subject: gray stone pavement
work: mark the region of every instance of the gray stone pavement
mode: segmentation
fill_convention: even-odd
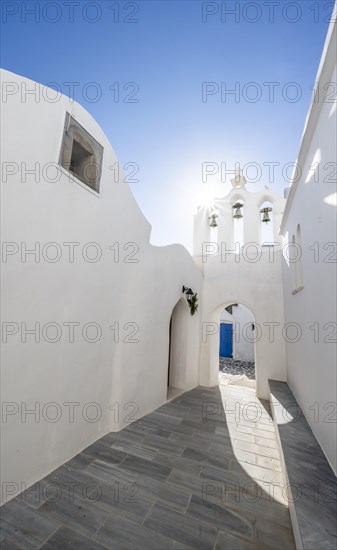
[[[253,362],[243,361],[225,357],[219,357],[219,379],[224,386],[225,384],[232,385],[238,385],[253,388],[255,388],[255,363]]]
[[[294,544],[273,424],[268,411],[268,403],[259,401],[251,388],[223,385],[211,388],[199,387],[180,396],[119,432],[106,435],[28,490],[3,506],[1,510],[1,549],[42,549],[46,550],[81,549],[110,549],[165,550],[169,549],[236,550],[272,549],[293,550]]]
[[[248,379],[255,380],[255,362],[243,361],[231,358],[223,357],[219,357],[219,367],[220,371],[236,376],[237,375],[245,375]]]

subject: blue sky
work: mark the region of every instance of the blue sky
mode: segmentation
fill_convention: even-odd
[[[214,195],[223,196],[231,189],[224,168],[233,169],[236,162],[246,167],[246,177],[259,180],[249,184],[249,190],[258,190],[267,185],[281,192],[288,185],[292,170],[286,166],[296,160],[305,119],[333,5],[322,1],[257,1],[204,2],[197,0],[145,0],[130,2],[96,1],[56,1],[2,2],[2,67],[42,83],[56,82],[59,89],[68,95],[69,82],[74,83],[74,98],[94,116],[109,138],[122,165],[135,162],[139,167],[138,182],[130,184],[138,202],[153,227],[151,243],[159,245],[180,242],[191,250],[193,218],[197,205]],[[214,162],[215,174],[202,182],[202,163]],[[275,169],[275,181],[270,183],[266,163],[280,163]],[[225,93],[236,88],[236,95]]]

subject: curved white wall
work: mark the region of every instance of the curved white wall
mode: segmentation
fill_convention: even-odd
[[[121,429],[126,423],[152,411],[166,400],[169,321],[174,306],[180,298],[183,283],[201,293],[202,277],[189,253],[180,244],[160,248],[149,245],[151,227],[141,212],[121,172],[118,184],[113,181],[111,168],[117,160],[109,142],[99,126],[82,107],[63,96],[55,104],[27,95],[27,102],[22,102],[20,90],[25,86],[30,89],[37,84],[3,70],[2,82],[10,83],[20,92],[8,96],[2,107],[3,140],[2,161],[7,170],[19,170],[3,183],[3,204],[2,235],[8,255],[3,267],[2,319],[4,332],[19,329],[3,345],[2,394],[7,413],[2,426],[2,481],[29,486],[76,454],[108,431]],[[53,184],[44,170],[49,163],[58,163],[66,111],[71,109],[73,117],[104,147],[100,197],[81,184],[70,180],[67,171],[60,172],[59,180]],[[193,317],[189,316],[187,351],[191,358],[186,366],[185,387],[190,388],[198,384],[199,312]],[[81,332],[88,323],[98,324],[102,333],[97,342],[87,342]],[[26,246],[31,250],[38,242],[42,252],[39,263],[30,254],[23,263],[19,252]],[[52,330],[46,335],[43,330],[47,323],[55,323],[62,329],[59,341],[51,344]],[[46,249],[52,257],[53,248],[42,248],[53,241],[61,251],[61,259],[54,263],[44,257]],[[30,329],[40,322],[39,338],[29,334],[23,343],[22,322]],[[27,175],[26,182],[22,181],[24,162],[29,170],[39,163],[40,182],[35,175]],[[38,410],[37,416],[27,415],[24,423],[21,414],[23,407]],[[96,262],[86,261],[87,257],[94,257],[95,250],[102,250],[101,258]],[[76,243],[73,262],[69,260],[69,242]],[[76,323],[73,343],[69,337],[69,323]],[[74,422],[70,420],[69,403],[74,403]],[[48,421],[58,410],[62,417],[56,422]],[[95,328],[92,324],[86,339],[93,339]],[[119,261],[111,248],[119,249]],[[136,256],[129,256],[137,247]],[[87,242],[95,245],[86,249]]]

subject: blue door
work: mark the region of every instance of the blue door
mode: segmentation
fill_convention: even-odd
[[[232,342],[233,338],[233,325],[229,323],[220,323],[220,357],[228,357],[232,358],[233,354],[233,346]]]

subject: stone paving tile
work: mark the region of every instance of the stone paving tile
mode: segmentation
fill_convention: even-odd
[[[171,433],[173,434],[169,437],[172,437],[172,435],[179,435],[194,436],[192,435],[196,433],[197,427],[192,425],[187,425],[183,420],[180,424],[173,426],[170,427]]]
[[[130,424],[119,432],[112,432],[105,435],[103,439],[110,442],[110,446],[114,445],[117,441],[125,441],[132,442],[141,441],[146,433],[148,432],[149,428],[146,428],[146,432],[144,434],[143,432],[145,428],[142,428],[138,422]]]
[[[205,550],[212,550],[215,542],[217,531],[216,527],[212,526],[190,517],[175,512],[161,505],[156,504],[151,511],[145,523],[149,528],[159,532],[169,537],[192,546],[193,548]]]
[[[236,448],[234,450],[234,456],[236,457],[231,460],[231,463],[237,461],[240,463],[244,463],[257,464],[257,456],[253,453]]]
[[[59,491],[59,486],[54,487],[48,478],[45,478],[40,481],[36,483],[18,496],[17,500],[29,505],[37,509],[45,502],[54,495],[56,495]]]
[[[193,495],[188,506],[186,514],[221,529],[225,526],[231,532],[243,535],[250,539],[253,539],[254,527],[254,516],[244,515],[243,511],[234,510],[224,505],[217,504],[209,500]]]
[[[227,422],[229,426],[229,430],[233,428],[232,424],[238,424],[242,427],[253,428],[251,429],[267,432],[275,433],[274,425],[270,421],[264,422],[256,422],[247,418],[246,417],[246,413],[244,413],[244,419],[242,419],[242,414],[238,411],[237,415],[227,419]],[[257,435],[261,435],[259,432]],[[239,418],[241,414],[241,419]]]
[[[191,496],[191,493],[185,490],[181,487],[173,487],[168,484],[143,476],[138,476],[137,480],[135,483],[136,492],[134,498],[141,502],[145,498],[154,500],[155,501],[161,503],[170,508],[178,511],[185,512]]]
[[[217,431],[218,428],[216,428],[215,432],[210,433],[204,432],[199,432],[192,437],[191,441],[198,442],[203,445],[206,443],[210,443],[211,445],[228,446],[232,447],[232,441],[230,437],[230,431],[226,428],[222,429],[221,431]]]
[[[223,443],[215,442],[217,443],[211,443],[209,450],[208,449],[209,454],[211,454],[229,457],[233,456],[233,444],[226,440],[225,439]]]
[[[261,429],[256,428],[250,425],[236,424],[235,427],[235,431],[234,433],[239,437],[237,432],[241,433],[250,434],[256,437],[260,437],[266,439],[270,439],[275,440],[275,432],[273,431],[269,431],[261,428]],[[231,433],[231,429],[230,427],[230,431]]]
[[[229,430],[230,434],[230,437],[232,441],[238,440],[245,441],[252,443],[256,442],[255,441],[254,435],[247,433],[241,431],[237,429],[231,429],[233,430]],[[270,445],[271,446],[275,447],[275,442],[273,439]],[[221,433],[219,431],[215,433]]]
[[[234,471],[222,469],[207,465],[204,465],[201,472],[200,477],[206,481],[211,480],[220,484],[222,488],[226,488],[226,490],[234,489],[238,487],[245,487],[248,483],[252,484],[251,490],[253,491],[257,483],[249,476],[242,469],[242,472],[238,471]]]
[[[264,520],[258,519],[256,523],[256,537],[258,543],[267,547],[282,550],[290,548],[294,548],[294,542],[292,530],[288,528],[280,526],[274,523]]]
[[[84,468],[93,461],[93,457],[89,455],[82,452],[77,455],[67,463],[70,467],[81,470]]]
[[[145,475],[151,478],[163,481],[165,481],[168,477],[171,472],[171,468],[155,463],[149,460],[143,459],[132,455],[128,455],[124,462],[120,466],[120,468],[127,471],[132,473]]]
[[[273,420],[271,414],[266,411],[264,405],[261,400],[257,400],[257,402],[248,402],[244,401],[237,404],[238,414],[239,420],[244,422],[255,423],[264,427],[269,426],[274,427]]]
[[[154,430],[162,429],[166,431],[170,431],[172,433],[178,433],[190,435],[194,433],[196,428],[183,424],[183,421],[180,420],[179,423],[171,424],[166,424],[164,428],[159,428],[160,424],[160,419],[156,418],[155,420],[148,419],[145,417],[147,420],[143,422],[142,418],[139,422],[140,424],[140,428],[145,427],[148,431],[148,435],[155,435]],[[166,416],[167,419],[171,417]]]
[[[176,427],[172,428],[172,427],[166,429],[159,427],[152,429],[151,434],[148,435],[160,436],[158,437],[169,438],[175,428]]]
[[[232,459],[230,468],[232,471],[241,473],[243,469],[249,476],[253,478],[264,482],[275,483],[281,486],[283,483],[283,477],[281,473],[272,469],[269,469],[252,464],[242,462],[238,462]]]
[[[17,497],[2,508],[5,512],[3,542],[22,549],[94,548],[175,550],[200,549],[221,550],[225,548],[273,550],[281,546],[286,550],[294,549],[288,510],[282,494],[283,486],[276,441],[263,403],[263,423],[248,422],[241,412],[252,403],[261,406],[252,388],[227,386],[223,388],[197,388],[178,397],[153,413],[125,427],[121,432],[108,434],[91,445],[81,453],[39,482],[43,495],[39,501],[35,499],[36,488],[26,492],[26,501]],[[65,490],[69,484],[75,485],[72,502]],[[240,405],[238,422],[232,422],[236,404]],[[61,498],[49,491],[52,485],[61,490]],[[23,511],[24,524],[20,524],[20,513],[13,513],[13,509]],[[280,480],[280,487],[275,486],[273,480]]]
[[[252,465],[256,465],[267,469],[276,471],[281,472],[281,468],[280,459],[276,458],[264,456],[260,456],[251,452],[245,451],[235,448],[234,452],[235,458],[232,459],[230,469],[234,470],[237,468],[236,463],[247,463]]]
[[[154,458],[158,450],[149,448],[150,447],[146,445],[146,441],[143,439],[142,441],[130,442],[132,441],[118,442],[114,443],[113,447],[119,450],[128,454],[132,454],[132,455],[151,460]]]
[[[142,436],[149,435],[156,435],[160,437],[166,438],[170,437],[171,433],[172,433],[171,429],[167,429],[161,428],[156,424],[151,426],[139,424],[142,421],[138,421],[138,422],[131,425],[120,433],[126,432],[124,437],[134,442],[138,436],[140,441],[142,438]]]
[[[178,443],[179,442],[174,442],[171,438],[167,439],[152,435],[147,435],[144,439],[141,446],[159,451],[164,452],[169,455],[173,454],[174,455],[181,455],[184,450],[185,446],[184,442]]]
[[[82,471],[73,466],[73,461],[71,460],[35,484],[16,498],[35,508],[39,508],[43,504],[49,500],[53,501],[63,496],[83,497],[83,493],[92,492],[91,485],[95,486],[101,481],[111,482],[116,481],[116,465],[114,464],[103,462],[99,460],[90,462],[90,464],[85,466]],[[117,480],[127,482],[132,480],[126,479],[125,472],[123,481],[120,479],[124,473],[120,471]]]
[[[173,548],[174,540],[153,530],[148,529],[145,525],[141,526],[126,519],[116,516],[110,516],[108,519],[96,533],[93,537],[94,540],[106,545],[109,549],[116,550],[169,550]]]
[[[275,449],[276,448],[275,443],[275,438],[268,438],[257,436],[255,434],[254,441],[257,445],[259,445],[265,447],[269,447],[273,449]]]
[[[93,461],[90,465],[85,468],[84,473],[91,477],[93,482],[102,483],[117,483],[124,484],[133,483],[137,476],[129,472],[124,471],[118,468],[114,464],[108,463],[98,459],[98,460]]]
[[[207,478],[203,478],[196,475],[191,475],[185,472],[177,470],[172,470],[172,471],[166,483],[173,485],[177,487],[181,487],[192,493],[197,495],[202,496],[206,482],[214,483],[214,480]]]
[[[78,498],[70,499],[66,497],[62,497],[54,501],[47,501],[38,510],[41,518],[45,518],[49,520],[55,519],[60,523],[69,527],[73,527],[77,532],[90,537],[100,526],[107,517],[108,513],[93,505],[92,502],[87,499],[85,501]]]
[[[262,550],[261,546],[234,536],[230,534],[223,531],[220,531],[215,545],[214,550]]]
[[[181,421],[181,425],[194,430],[194,432],[199,432],[197,433],[203,432],[214,433],[216,428],[220,425],[218,421],[208,419],[207,422],[201,422],[200,424],[200,420],[195,420],[185,419]]]
[[[94,461],[92,461],[89,466],[87,466],[82,470],[77,469],[72,467],[69,462],[66,463],[62,466],[53,471],[53,472],[44,478],[44,481],[48,482],[51,486],[59,487],[62,489],[65,485],[65,483],[71,482],[76,483],[79,488],[84,486],[92,481],[92,477],[88,472],[88,468],[92,465]],[[116,468],[115,464],[109,462],[109,465],[114,468]],[[77,492],[78,491],[74,491],[76,496]]]
[[[257,488],[257,491],[252,495],[245,491],[244,490],[231,492],[222,492],[222,495],[219,490],[212,496],[213,500],[219,501],[223,504],[235,510],[245,511],[257,517],[261,517],[274,523],[291,529],[291,524],[288,507],[284,504],[271,505],[269,498],[259,498],[262,492],[261,488]]]
[[[30,507],[17,499],[14,499],[1,508],[1,532],[8,544],[13,543],[13,547],[16,544],[26,549],[34,549],[39,548],[60,525],[60,523],[57,519],[44,516],[40,511]]]
[[[195,462],[189,458],[178,456],[168,456],[161,453],[157,453],[153,460],[153,461],[168,467],[175,469],[198,476],[200,473],[202,468],[202,464]]]
[[[279,455],[278,449],[274,446],[272,447],[268,447],[250,442],[239,440],[235,440],[233,445],[235,454],[237,449],[240,450],[249,452],[254,454],[254,456],[259,455],[257,456],[268,457],[278,459]]]
[[[2,539],[1,542],[1,547],[0,545],[1,550],[23,550],[24,546],[20,546],[7,539]]]
[[[281,464],[279,459],[268,457],[257,456],[257,465],[265,468],[274,470],[279,472],[283,471],[281,469]]]
[[[82,452],[87,455],[91,456],[95,458],[101,458],[114,464],[118,464],[122,462],[126,457],[127,453],[118,450],[109,445],[103,444],[99,441],[91,445]]]
[[[272,505],[277,506],[286,504],[286,495],[283,482],[279,485],[272,481],[272,482],[264,480],[254,480],[251,476],[247,475],[243,468],[241,473],[238,471],[228,471],[206,465],[204,465],[201,472],[200,477],[204,479],[204,481],[210,480],[218,484],[221,490],[229,491],[238,490],[243,490],[254,495],[260,495],[259,498],[264,498],[273,501]],[[172,473],[169,479],[171,479]]]
[[[211,444],[211,439],[207,440],[203,439],[204,438],[199,437],[198,438],[199,434],[196,434],[196,436],[192,435],[191,436],[187,435],[173,433],[170,438],[170,440],[180,443],[185,443],[185,447],[187,445],[192,448],[202,450],[206,450],[210,448]]]
[[[183,418],[189,413],[191,407],[180,404],[175,401],[173,401],[160,407],[160,411],[165,414]]]
[[[202,463],[221,468],[229,469],[230,461],[226,456],[205,451],[201,451],[194,449],[190,447],[186,447],[182,455],[183,457],[191,459]]]
[[[174,426],[180,424],[183,418],[183,416],[178,417],[176,416],[163,413],[160,412],[162,408],[159,408],[154,412],[149,415],[152,422],[157,422],[159,426],[167,428],[171,426]],[[149,417],[145,417],[146,420]]]
[[[184,544],[179,541],[174,541],[173,550],[193,550],[193,548]]]
[[[145,494],[140,494],[139,489],[139,481],[138,480],[130,483],[111,482],[108,484],[104,483],[100,483],[97,489],[93,489],[89,496],[95,509],[101,509],[108,515],[113,515],[117,514],[133,521],[133,522],[141,524],[144,520],[153,504],[153,500],[155,500],[155,495]]]
[[[107,547],[100,544],[80,534],[73,530],[66,527],[60,527],[47,541],[41,548],[41,550],[87,550],[106,550]]]

